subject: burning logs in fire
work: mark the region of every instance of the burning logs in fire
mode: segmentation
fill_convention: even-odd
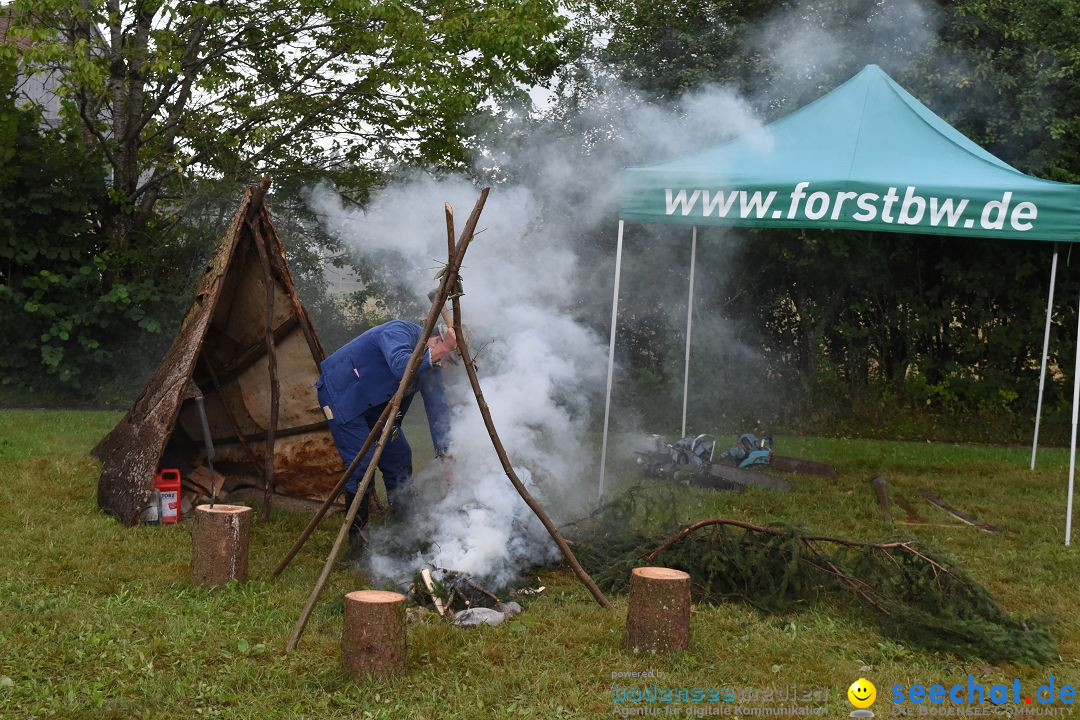
[[[349,593],[345,596],[345,612],[342,645],[344,663],[349,673],[357,680],[364,680],[367,676],[384,677],[404,672],[407,654],[405,596],[398,593],[375,590],[362,590]]]
[[[630,650],[656,653],[688,648],[690,633],[690,576],[682,571],[659,567],[639,567],[633,569],[631,575],[628,614],[626,624],[625,644]]]

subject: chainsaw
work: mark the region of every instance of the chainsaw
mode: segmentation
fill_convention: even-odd
[[[652,448],[637,452],[637,462],[646,476],[719,490],[741,491],[750,486],[786,491],[790,490],[790,485],[786,480],[744,469],[755,464],[767,464],[771,451],[771,438],[766,444],[750,435],[743,435],[738,445],[716,456],[716,440],[708,434],[681,438],[673,443],[667,443],[661,435],[651,435]],[[733,461],[738,467],[730,466]]]
[[[737,444],[723,453],[719,457],[735,463],[740,468],[748,468],[755,465],[767,465],[777,470],[830,477],[836,477],[836,470],[830,465],[798,458],[776,455],[773,449],[773,439],[769,434],[758,437],[749,433],[739,435]]]
[[[736,445],[730,448],[719,456],[722,459],[733,461],[740,468],[745,468],[755,465],[770,465],[773,460],[773,440],[771,436],[765,435],[759,438],[749,433],[740,434]]]

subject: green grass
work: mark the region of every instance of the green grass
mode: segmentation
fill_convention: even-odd
[[[780,687],[792,684],[830,689],[830,716],[850,712],[843,692],[860,675],[875,681],[883,701],[892,683],[960,682],[971,671],[986,685],[1018,677],[1031,689],[1055,676],[1057,685],[1080,682],[1079,548],[1062,547],[1067,453],[1044,450],[1037,473],[1028,472],[1025,449],[778,437],[779,452],[832,462],[841,470],[838,479],[797,477],[793,493],[697,494],[695,516],[725,515],[759,522],[784,521],[868,541],[908,534],[923,539],[962,564],[1012,611],[1054,615],[1062,660],[1043,668],[1000,666],[909,648],[881,635],[869,620],[826,603],[767,617],[739,603],[695,609],[691,652],[660,658],[634,656],[620,647],[626,602],[619,598],[615,614],[599,609],[566,571],[547,572],[540,579],[550,590],[528,603],[520,619],[496,628],[458,629],[430,620],[409,626],[409,673],[391,681],[352,682],[341,667],[339,650],[343,593],[362,586],[365,580],[343,569],[336,571],[297,651],[286,656],[282,647],[329,550],[336,523],[325,524],[281,579],[269,580],[269,570],[303,526],[305,516],[278,511],[271,523],[253,528],[250,582],[211,591],[189,586],[190,526],[124,528],[98,511],[94,502],[98,465],[86,453],[119,417],[114,413],[0,411],[0,718],[222,717],[227,718],[371,718],[610,717],[612,672],[649,669],[669,673],[662,683],[676,687]],[[934,489],[952,503],[1002,528],[1000,536],[965,530],[884,528],[867,479],[879,471],[930,520],[951,521],[916,497],[920,488]],[[890,712],[881,699],[875,710]]]

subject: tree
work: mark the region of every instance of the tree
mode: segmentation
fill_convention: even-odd
[[[623,80],[659,99],[674,99],[682,93],[708,83],[724,84],[749,75],[753,64],[758,58],[742,51],[743,35],[746,29],[767,15],[778,4],[767,0],[690,0],[674,3],[609,0],[576,0],[571,3],[596,36],[606,36],[606,42],[596,48],[593,58],[611,66]]]
[[[391,0],[253,0],[241,3],[185,0],[16,0],[12,10],[22,32],[34,41],[24,60],[30,65],[61,72],[69,113],[79,122],[86,144],[101,154],[110,169],[109,207],[103,223],[110,248],[119,253],[143,242],[164,202],[166,223],[174,219],[187,182],[196,176],[248,181],[258,174],[335,174],[370,179],[372,168],[419,159],[445,165],[464,164],[471,119],[486,102],[516,93],[549,77],[561,61],[565,24],[553,0]]]
[[[108,264],[107,250],[95,216],[98,207],[105,201],[104,171],[98,158],[80,151],[77,133],[42,128],[40,111],[16,107],[14,95],[14,64],[0,60],[0,174],[0,339],[0,383],[6,396],[16,385],[27,391],[49,389],[48,397],[54,399],[69,390],[81,394],[109,378],[117,363],[118,349],[111,341],[132,334],[132,326],[155,332],[157,324],[148,314],[147,302],[157,294],[149,282],[117,283],[106,289],[104,279]]]
[[[948,118],[977,142],[1025,172],[1065,182],[1080,182],[1080,96],[1075,89],[1080,73],[1080,6],[1070,0],[1041,0],[1019,3],[1002,0],[954,0],[942,3],[947,20],[942,25],[940,55],[925,58],[917,68],[920,88],[948,113]]]

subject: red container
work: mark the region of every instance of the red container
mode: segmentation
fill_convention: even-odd
[[[178,523],[181,519],[181,476],[179,470],[174,468],[163,468],[157,472],[154,482],[154,486],[160,493],[161,500],[160,511],[160,523]]]

